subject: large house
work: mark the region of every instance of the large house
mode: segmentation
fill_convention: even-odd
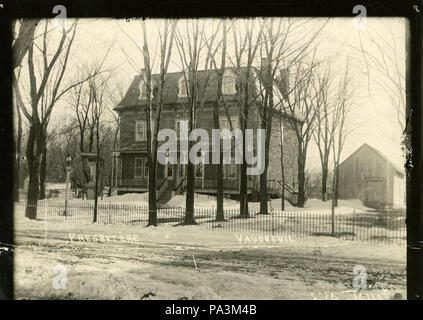
[[[381,152],[368,144],[364,144],[342,162],[339,167],[339,197],[342,199],[358,199],[362,200],[364,204],[370,207],[380,208],[404,206],[405,200],[405,178],[404,171],[396,165]]]
[[[120,147],[113,152],[113,177],[112,188],[118,194],[133,192],[148,192],[148,159],[146,139],[146,120],[145,108],[147,107],[146,88],[142,75],[136,75],[133,80],[123,99],[114,109],[120,115]],[[282,121],[284,150],[285,194],[289,196],[296,192],[297,168],[297,140],[295,134],[289,125],[291,121],[302,121],[299,117],[283,112],[275,111],[273,126],[269,149],[268,186],[268,191],[271,196],[279,195],[281,190],[280,125]],[[186,78],[182,72],[167,73],[165,79],[163,105],[160,122],[160,129],[170,128],[178,132],[182,122],[187,120],[186,107],[188,100],[186,82]],[[213,109],[216,98],[217,71],[208,72],[198,71],[199,94],[205,99],[198,105],[195,123],[196,128],[206,129],[211,140],[211,130],[213,126]],[[158,181],[157,185],[159,201],[164,202],[173,194],[182,194],[186,186],[186,165],[181,164],[165,165],[158,164]],[[229,128],[231,122],[233,128],[239,127],[239,110],[236,103],[236,96],[237,84],[235,72],[231,67],[224,70],[223,83],[223,92],[226,108],[221,108],[219,116],[220,128]],[[195,192],[200,193],[212,194],[216,192],[216,165],[210,164],[195,165]],[[225,196],[235,198],[239,195],[239,165],[233,162],[224,166],[224,190]],[[249,108],[247,128],[260,128],[259,98]],[[259,190],[259,176],[248,176],[248,192],[251,199],[257,199]],[[261,85],[256,68],[251,77],[253,91],[257,93]],[[158,84],[158,74],[152,76],[153,87]],[[275,99],[281,96],[280,91],[275,94]],[[153,96],[158,92],[153,88]],[[153,100],[153,108],[156,100],[156,96]],[[273,90],[279,90],[276,85]]]

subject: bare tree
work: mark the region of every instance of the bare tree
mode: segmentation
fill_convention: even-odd
[[[97,76],[89,80],[90,93],[92,97],[91,117],[92,121],[95,125],[95,143],[96,159],[95,166],[94,205],[93,223],[97,222],[97,213],[99,190],[100,175],[103,164],[102,153],[104,147],[104,143],[108,137],[113,131],[111,127],[102,126],[102,119],[105,111],[108,110],[106,101],[110,101],[108,98],[108,88],[107,83],[110,77],[103,77]]]
[[[401,51],[404,47],[399,41],[394,31],[398,26],[392,25],[396,22],[391,20],[386,22],[387,32],[381,33],[374,28],[368,28],[363,32],[359,32],[359,39],[360,47],[352,47],[361,53],[365,62],[365,68],[364,72],[368,80],[367,85],[370,98],[375,89],[379,89],[389,100],[391,109],[395,115],[395,122],[403,133],[405,129],[405,98],[406,94],[405,89],[405,69],[403,65],[404,58]],[[393,118],[392,115],[384,113],[374,104],[373,105],[376,111],[382,116],[386,118],[391,122]],[[366,42],[366,47],[362,44]]]
[[[95,102],[94,100],[98,90],[90,81],[105,71],[102,67],[108,55],[110,48],[110,46],[101,61],[91,66],[85,67],[73,81],[74,84],[68,94],[68,104],[73,110],[75,123],[76,123],[73,129],[77,129],[79,138],[79,154],[86,152],[93,152],[95,143],[96,121],[96,117],[92,115]],[[81,175],[82,179],[80,185],[83,188],[85,184],[90,181],[90,175],[86,159],[81,159]],[[109,93],[110,99],[114,99],[114,95],[112,94],[107,82],[106,83],[107,88],[103,88],[102,91],[106,91]],[[96,89],[92,90],[94,86]]]
[[[88,86],[84,83],[81,83],[71,91],[69,95],[69,104],[74,111],[74,114],[76,118],[76,129],[78,129],[79,142],[79,146],[78,150],[80,154],[86,152],[86,144],[85,142],[87,137],[91,142],[88,148],[87,152],[92,152],[92,149],[94,137],[94,124],[90,122],[90,108],[92,104],[92,96],[90,93]],[[89,182],[90,178],[88,168],[85,160],[81,160],[81,173],[82,179],[80,187]]]
[[[39,86],[37,86],[37,72],[35,71],[34,46],[34,42],[29,46],[28,53],[28,69],[30,93],[30,111],[27,110],[23,101],[18,84],[15,78],[13,82],[18,105],[30,124],[26,154],[29,170],[29,181],[27,203],[26,216],[32,219],[36,218],[36,209],[39,193],[39,169],[41,159],[45,145],[45,128],[51,114],[54,105],[71,87],[59,91],[61,81],[65,72],[71,46],[75,35],[77,22],[76,20],[68,30],[63,29],[61,38],[58,47],[53,53],[50,62],[48,60],[47,35],[47,20],[42,39],[42,47],[36,46],[40,49],[42,56],[42,64],[40,72],[41,76],[41,81]],[[45,110],[41,110],[41,98],[46,95],[46,87],[50,81],[53,73],[53,69],[62,55],[61,71],[56,75],[54,83],[56,84],[51,92],[51,99]]]
[[[254,85],[253,77],[254,79],[253,63],[262,40],[263,28],[263,24],[259,24],[258,30],[252,18],[251,20],[235,21],[231,27],[234,52],[234,59],[228,58],[235,71],[236,75],[236,80],[237,94],[236,92],[237,107],[239,114],[240,127],[243,137],[242,147],[243,153],[243,160],[240,166],[240,216],[244,218],[249,217],[248,202],[248,183],[246,155],[247,151],[246,136],[246,130],[250,106],[256,102],[257,96],[253,89]],[[246,60],[245,65],[242,61]]]
[[[219,113],[222,107],[227,110],[222,91],[224,74],[226,65],[227,45],[227,22],[224,18],[221,23],[219,23],[217,28],[213,32],[208,40],[203,33],[204,41],[207,47],[207,57],[205,63],[205,70],[213,69],[216,74],[216,98],[213,107],[213,129],[220,129]],[[224,187],[223,180],[223,158],[222,147],[219,142],[220,147],[219,158],[219,162],[215,165],[216,181],[216,221],[225,221],[223,206],[223,191]],[[215,47],[213,47],[213,42],[214,44],[218,34],[220,25],[222,25],[221,29],[222,31],[222,39],[216,43]],[[221,46],[221,55],[220,66],[217,65],[216,53]],[[204,89],[203,94],[203,106],[205,100],[206,94]],[[228,115],[228,121],[230,121],[230,117]],[[210,61],[210,69],[208,66]],[[207,72],[207,76],[209,76],[209,72]]]
[[[18,21],[19,25],[19,30],[17,35],[15,37],[15,28],[17,20],[12,21],[13,42],[12,46],[13,62],[12,68],[14,69],[21,66],[23,59],[27,53],[34,40],[34,36],[36,28],[40,20],[41,19],[22,19]]]
[[[199,20],[188,20],[185,25],[185,38],[179,25],[175,35],[176,45],[182,67],[184,80],[187,90],[187,98],[188,102],[185,105],[188,117],[188,137],[196,125],[196,116],[198,107],[201,101],[199,94],[199,80],[198,75],[200,59],[203,50],[205,46],[204,40],[201,34],[204,30],[204,20],[201,25]],[[187,169],[186,211],[185,218],[183,224],[196,224],[194,217],[194,187],[195,183],[194,170],[194,164],[188,158]],[[188,156],[195,141],[188,140]],[[203,84],[205,90],[208,84]]]
[[[338,206],[339,170],[340,158],[347,138],[354,129],[354,127],[348,126],[348,119],[351,109],[351,98],[353,91],[351,80],[349,73],[349,68],[347,63],[343,76],[339,81],[338,90],[336,94],[335,101],[334,111],[332,120],[335,124],[334,129],[332,148],[334,169],[333,180],[333,206]]]
[[[163,30],[157,29],[159,33],[160,45],[160,60],[158,81],[153,81],[152,74],[152,64],[150,60],[150,52],[148,44],[147,30],[145,21],[141,22],[143,38],[142,54],[144,61],[144,66],[145,70],[142,80],[146,86],[147,106],[145,109],[147,126],[147,146],[148,154],[149,182],[148,186],[149,190],[149,217],[148,226],[157,226],[157,201],[156,197],[157,173],[157,158],[158,142],[157,138],[160,125],[161,114],[164,101],[164,88],[168,68],[170,61],[175,35],[176,25],[176,21],[165,20]]]
[[[297,206],[303,207],[306,200],[306,194],[305,173],[307,154],[309,143],[312,137],[317,124],[318,108],[315,107],[316,93],[312,86],[316,65],[314,52],[310,63],[308,65],[303,61],[296,62],[291,78],[293,81],[292,87],[283,108],[288,111],[293,115],[302,117],[302,121],[297,121],[297,119],[290,119],[289,124],[294,131],[298,142],[298,155],[297,159],[298,171],[298,197]]]
[[[318,148],[322,171],[321,172],[321,197],[322,201],[327,201],[327,182],[329,170],[329,159],[333,144],[336,124],[332,116],[333,111],[333,104],[330,97],[330,92],[333,88],[330,87],[330,76],[329,69],[326,69],[322,77],[316,77],[313,84],[317,94],[315,102],[316,107],[319,111],[317,113],[317,122],[316,129],[313,134],[314,140]]]
[[[265,160],[264,171],[260,176],[260,214],[268,214],[267,172],[269,163],[269,148],[272,131],[272,121],[275,114],[275,110],[281,110],[278,115],[279,119],[279,125],[281,149],[283,149],[283,144],[281,104],[289,89],[284,82],[284,92],[278,92],[278,85],[284,73],[290,69],[296,61],[303,59],[306,54],[308,49],[312,46],[316,37],[326,25],[328,20],[324,21],[307,39],[296,40],[292,39],[292,35],[296,32],[297,28],[301,28],[308,20],[295,22],[290,19],[280,19],[276,25],[274,19],[271,18],[263,20],[263,40],[261,44],[260,52],[262,61],[260,72],[260,88],[259,92],[261,96],[259,103],[260,109],[261,129],[265,130]],[[284,193],[285,185],[283,157],[283,150],[281,150],[281,155],[282,193]],[[286,78],[282,79],[286,83]]]
[[[14,87],[16,87],[16,82],[18,82],[20,77],[20,68],[22,65],[22,61],[27,53],[30,46],[34,40],[34,36],[35,30],[39,22],[39,19],[22,19],[18,21],[14,20],[11,27],[12,31],[12,43],[13,63],[12,67],[14,72],[18,67],[18,75],[14,79]],[[15,161],[14,170],[14,188],[13,195],[14,201],[19,201],[19,187],[21,183],[21,179],[20,174],[21,170],[22,134],[22,117],[20,109],[19,102],[15,100],[14,109],[16,113],[17,122],[15,123],[16,129],[16,134],[14,144]],[[15,34],[15,30],[17,21],[19,25],[19,30],[17,34]],[[16,96],[16,90],[15,93],[15,99],[17,99]]]

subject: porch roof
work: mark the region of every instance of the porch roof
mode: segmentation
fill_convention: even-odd
[[[113,150],[113,152],[128,153],[147,153],[147,148],[146,144],[133,144],[117,149]]]

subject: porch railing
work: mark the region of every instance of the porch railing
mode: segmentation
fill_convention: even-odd
[[[186,186],[186,178],[182,178],[182,179],[179,183],[175,188],[174,190],[176,194],[183,194],[184,190]]]
[[[118,187],[143,187],[147,188],[148,186],[148,179],[142,178],[135,178],[137,179],[131,178],[133,179],[119,179],[118,182]]]
[[[195,188],[200,189],[216,189],[217,187],[217,180],[215,179],[204,179],[204,184],[202,178],[195,178]],[[224,190],[238,190],[239,188],[239,179],[228,179],[224,178],[223,181],[223,186]],[[251,180],[249,180],[248,183],[248,188],[252,188],[253,184]]]
[[[131,179],[119,179],[118,182],[118,187],[137,188],[148,188],[148,178],[133,178]],[[163,184],[165,179],[157,179],[156,189],[160,189],[158,188]]]
[[[167,178],[165,178],[159,183],[157,187],[156,200],[158,200],[162,195],[164,193],[168,186],[168,182]]]

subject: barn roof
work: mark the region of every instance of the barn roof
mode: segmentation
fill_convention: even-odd
[[[204,90],[206,90],[205,97],[205,102],[213,102],[216,100],[217,88],[217,70],[211,70],[208,72],[205,70],[199,70],[197,73],[199,93],[200,98],[204,94]],[[183,72],[174,72],[165,74],[165,81],[163,91],[163,100],[164,104],[188,103],[188,97],[178,97],[178,81],[183,76]],[[138,99],[139,93],[139,85],[142,79],[142,75],[135,75],[126,93],[121,101],[114,109],[118,111],[125,108],[143,104],[143,102]],[[302,122],[304,117],[300,114],[293,114],[286,112],[282,112],[285,116],[294,118]],[[152,80],[158,82],[160,74],[152,74]],[[225,95],[227,100],[236,99],[236,94],[232,95]],[[224,70],[232,70],[235,74],[235,68],[227,68]],[[254,72],[258,72],[258,69],[253,67]],[[245,68],[241,68],[241,72],[243,72]],[[253,90],[257,90],[254,87]]]
[[[395,164],[384,154],[381,151],[374,147],[366,143],[365,143],[362,145],[355,151],[343,161],[340,165],[340,167],[346,162],[355,154],[361,150],[363,148],[368,148],[377,154],[391,166],[396,172],[402,176],[404,176],[404,170],[403,170]]]

